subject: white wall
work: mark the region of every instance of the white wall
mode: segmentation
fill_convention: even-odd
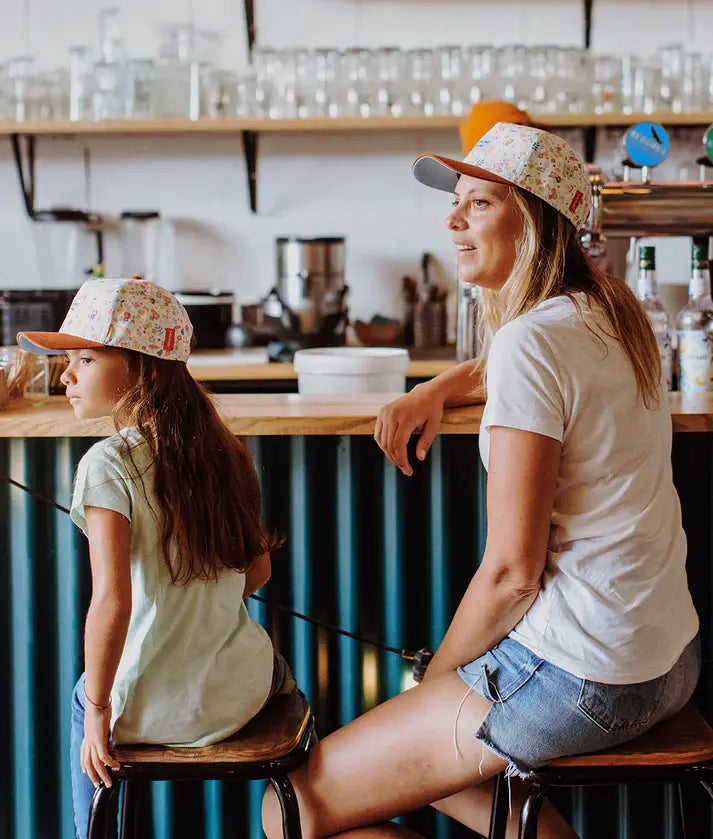
[[[440,259],[446,276],[453,276],[455,257],[443,220],[448,208],[447,196],[418,186],[409,173],[412,159],[426,149],[459,156],[459,143],[454,131],[261,136],[258,172],[259,214],[250,215],[240,136],[200,138],[141,138],[39,139],[36,206],[78,205],[115,217],[123,208],[158,208],[174,225],[176,261],[166,268],[165,284],[173,288],[214,287],[233,289],[243,303],[261,297],[275,280],[274,237],[287,234],[347,236],[347,280],[352,290],[352,311],[367,318],[377,311],[398,316],[400,275],[417,272],[421,253],[428,249]],[[268,45],[436,45],[445,43],[512,42],[581,44],[583,36],[582,4],[576,0],[255,0],[259,42]],[[660,43],[682,41],[708,54],[713,30],[713,0],[595,0],[593,43],[598,51],[623,52],[645,31],[647,52]],[[3,0],[0,16],[0,62],[25,51],[37,56],[42,67],[63,65],[69,46],[98,43],[98,1],[90,0]],[[242,0],[120,0],[132,55],[155,55],[160,23],[192,17],[198,26],[222,32],[218,61],[228,67],[243,67],[246,55]],[[39,285],[30,223],[24,215],[8,142],[1,142],[0,153],[0,288]],[[685,282],[688,268],[688,241],[675,240],[658,249],[662,280]],[[603,164],[609,164],[618,134],[612,133],[600,143]],[[108,242],[108,273],[119,271],[116,235]],[[694,158],[690,139],[677,142],[677,154],[682,163]],[[678,175],[675,161],[667,172]]]

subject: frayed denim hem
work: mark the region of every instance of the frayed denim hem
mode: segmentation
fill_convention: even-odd
[[[485,720],[473,736],[491,751],[508,763],[503,775],[508,779],[514,777],[518,778],[522,780],[527,780],[529,774],[532,770],[528,768],[523,768],[517,765],[508,754],[504,753],[498,746],[494,744],[484,731]]]

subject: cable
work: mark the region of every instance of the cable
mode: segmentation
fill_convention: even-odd
[[[256,594],[251,594],[249,597],[287,614],[330,631],[382,650],[400,655],[403,659],[414,662],[415,677],[422,667],[425,672],[424,662],[426,655],[430,656],[429,651],[424,648],[416,652],[412,652],[394,647],[356,634],[337,626],[304,614]],[[0,473],[0,478],[15,487],[22,490],[34,498],[62,512],[69,514],[70,510],[52,499],[16,481],[3,473]]]

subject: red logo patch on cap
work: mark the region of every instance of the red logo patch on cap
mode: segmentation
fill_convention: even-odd
[[[175,348],[175,338],[176,328],[165,328],[165,336],[163,348],[164,351],[169,352],[173,351]]]
[[[569,207],[570,212],[574,213],[580,205],[584,197],[583,193],[581,191],[577,191],[571,201]]]

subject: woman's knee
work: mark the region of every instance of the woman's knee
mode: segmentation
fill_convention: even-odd
[[[264,793],[262,805],[262,819],[263,831],[268,839],[284,839],[283,832],[282,811],[279,799],[271,783]],[[294,778],[291,776],[297,799],[299,810],[301,834],[302,839],[316,839],[318,834],[315,828],[315,822],[305,804],[303,796],[299,793]]]
[[[276,794],[272,785],[268,785],[263,798],[262,807],[262,826],[267,839],[283,839],[282,834],[282,817],[280,805]]]

